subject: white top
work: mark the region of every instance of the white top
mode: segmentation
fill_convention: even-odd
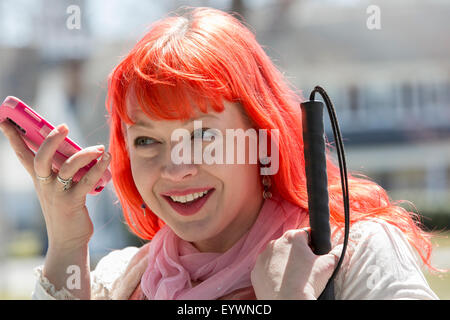
[[[351,227],[346,256],[334,282],[335,290],[335,299],[340,300],[380,300],[411,299],[432,300],[438,298],[429,286],[421,270],[418,257],[399,228],[380,220],[358,221]],[[124,249],[113,251],[100,260],[95,269],[91,274],[91,299],[113,299],[115,286],[114,282],[122,276],[130,260],[140,248],[134,247],[128,247]],[[32,299],[75,299],[65,288],[56,292],[54,287],[42,274],[42,266],[35,269],[37,277],[35,289],[32,295]],[[337,237],[333,243],[339,243]]]

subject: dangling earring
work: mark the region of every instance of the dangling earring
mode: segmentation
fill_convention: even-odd
[[[262,179],[262,183],[264,188],[263,193],[263,197],[264,199],[268,199],[272,197],[272,193],[268,190],[270,190],[271,183],[271,179],[268,175],[264,175]]]
[[[262,184],[264,189],[263,192],[263,197],[264,199],[268,199],[272,197],[272,193],[270,191],[271,183],[271,179],[269,175],[262,174]],[[260,160],[260,164],[263,168],[269,165],[269,160],[266,158],[265,157],[264,161]],[[261,171],[265,171],[263,170],[261,169]]]
[[[142,203],[141,207],[143,210],[144,217],[146,217],[146,208],[147,208],[145,204],[146,203]]]

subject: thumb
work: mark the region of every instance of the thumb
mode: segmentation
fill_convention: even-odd
[[[313,284],[314,291],[314,295],[316,298],[319,297],[322,292],[325,288],[335,269],[340,258],[330,251],[330,253],[318,256],[316,262],[318,267],[314,276],[314,286]]]
[[[333,256],[335,260],[335,264],[337,264],[340,258],[342,253],[343,246],[344,245],[340,244],[336,246],[327,254]]]
[[[339,261],[340,257],[342,253],[342,248],[343,248],[342,244],[335,247],[327,254],[320,256],[321,259],[324,259],[324,262],[327,266],[327,271],[328,277],[331,277]]]
[[[330,278],[337,265],[341,255],[343,246],[339,245],[335,247],[327,254],[322,255],[317,258],[323,261],[322,262],[323,266],[326,266],[326,270],[328,271]]]

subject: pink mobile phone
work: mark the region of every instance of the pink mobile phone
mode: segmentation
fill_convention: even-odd
[[[8,121],[14,125],[21,134],[24,141],[35,154],[44,140],[47,136],[55,127],[23,102],[17,98],[9,95],[4,101],[0,107],[0,122]],[[82,149],[82,148],[68,137],[66,137],[57,150],[53,158],[52,165],[53,169],[58,171],[63,163],[71,156]],[[111,172],[107,169],[104,174],[94,187],[89,193],[95,195],[102,191],[111,178]],[[74,175],[73,180],[75,182],[79,181],[98,160],[96,159],[81,169]]]

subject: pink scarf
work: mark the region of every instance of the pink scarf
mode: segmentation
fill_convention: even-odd
[[[148,265],[141,279],[141,290],[149,300],[157,299],[203,300],[212,299],[217,299],[239,289],[251,286],[250,274],[254,266],[257,257],[269,241],[279,238],[287,230],[298,228],[303,225],[304,219],[307,215],[305,210],[285,200],[276,195],[265,201],[257,219],[251,229],[225,253],[200,252],[190,243],[181,239],[166,225],[158,232],[149,244]],[[192,282],[202,281],[193,288]]]

